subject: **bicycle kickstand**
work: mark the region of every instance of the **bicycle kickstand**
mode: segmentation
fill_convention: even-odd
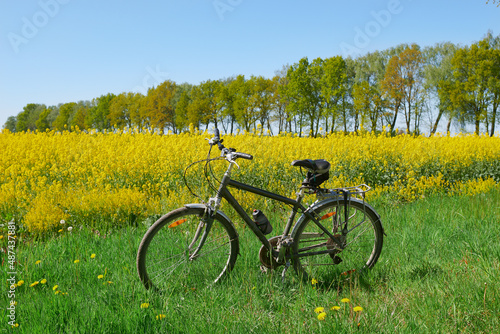
[[[290,260],[286,260],[285,267],[282,272],[282,283],[286,282],[285,281],[285,275],[287,271],[290,266]]]

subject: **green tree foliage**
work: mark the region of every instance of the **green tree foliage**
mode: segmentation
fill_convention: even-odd
[[[434,134],[437,130],[438,125],[443,115],[448,115],[447,133],[449,131],[452,119],[456,116],[456,112],[451,102],[451,87],[454,80],[453,75],[451,60],[458,46],[448,42],[449,43],[439,43],[434,46],[426,48],[423,53],[426,60],[424,67],[424,74],[425,82],[424,86],[429,96],[437,101],[437,105],[438,113],[430,129],[430,135]]]
[[[88,112],[85,122],[86,127],[102,131],[103,130],[110,129],[110,122],[108,116],[110,112],[110,106],[111,102],[116,95],[109,93],[93,100],[92,103],[93,105]]]
[[[144,104],[146,118],[147,118],[152,129],[158,129],[162,134],[167,129],[171,129],[175,134],[177,131],[175,120],[175,109],[174,100],[176,85],[173,81],[167,80],[155,88],[149,89]]]
[[[53,124],[53,127],[57,130],[61,131],[72,128],[71,127],[70,120],[73,116],[77,109],[77,105],[75,102],[72,102],[61,105],[59,109],[59,113]]]
[[[490,79],[494,74],[498,57],[498,53],[491,50],[490,46],[485,39],[468,47],[459,48],[455,53],[451,61],[455,81],[451,88],[451,101],[456,108],[460,111],[462,117],[473,122],[476,134],[480,134],[480,125],[481,121],[486,120],[488,107],[494,96],[494,88],[495,84]]]
[[[418,131],[418,126],[420,117],[423,91],[422,87],[423,63],[423,57],[417,45],[413,44],[411,47],[407,47],[399,54],[392,56],[388,64],[384,78],[382,81],[382,89],[390,109],[393,111],[393,119],[389,126],[392,133],[396,124],[396,120],[400,111],[404,112],[407,133],[411,133],[411,121],[414,120],[414,131]]]
[[[310,61],[304,57],[294,64],[284,66],[273,78],[236,76],[218,80],[207,80],[198,85],[178,84],[169,80],[149,89],[146,95],[129,92],[103,95],[90,101],[73,102],[52,106],[30,103],[16,116],[11,116],[3,127],[11,131],[82,129],[96,129],[100,131],[133,128],[156,130],[161,133],[170,130],[176,133],[194,128],[216,126],[228,134],[240,130],[278,133],[285,131],[317,136],[321,127],[327,133],[340,130],[345,132],[363,130],[380,131],[388,124],[390,133],[395,133],[396,127],[403,125],[407,132],[418,133],[424,129],[433,135],[446,118],[448,132],[452,121],[458,120],[462,126],[473,124],[476,134],[483,128],[494,136],[498,119],[497,113],[500,102],[500,37],[489,32],[482,40],[469,46],[459,47],[451,43],[440,43],[422,50],[418,45],[403,44],[385,50],[368,53],[354,59],[338,56]]]

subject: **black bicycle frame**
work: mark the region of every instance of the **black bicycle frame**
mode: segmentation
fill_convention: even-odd
[[[268,198],[287,204],[292,206],[292,212],[290,216],[283,232],[283,237],[288,236],[297,212],[300,209],[307,217],[311,219],[330,237],[335,240],[337,239],[324,227],[316,219],[301,203],[302,196],[297,194],[297,200],[296,200],[258,188],[230,179],[229,173],[226,173],[222,179],[218,192],[218,195],[225,199],[236,211],[268,250],[271,250],[274,257],[278,256],[279,252],[273,248],[268,240],[255,223],[249,216],[245,210],[233,196],[227,188],[229,186],[241,190],[249,192]]]

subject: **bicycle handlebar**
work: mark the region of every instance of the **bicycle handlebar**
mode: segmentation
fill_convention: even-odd
[[[213,138],[209,140],[209,145],[213,145],[217,144],[218,147],[221,152],[221,155],[224,155],[229,161],[234,160],[238,158],[242,158],[248,160],[252,160],[253,156],[249,154],[240,152],[235,152],[237,151],[233,148],[228,148],[230,149],[225,148],[223,144],[222,145],[223,140],[221,139],[220,138],[220,133],[217,127],[215,129]]]

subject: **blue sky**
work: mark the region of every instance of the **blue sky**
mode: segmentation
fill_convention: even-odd
[[[489,29],[496,35],[500,34],[500,8],[484,0],[454,1],[402,0],[365,0],[345,1],[323,0],[301,1],[287,0],[167,0],[161,1],[97,0],[48,0],[30,1],[0,0],[0,128],[9,116],[16,116],[27,103],[39,103],[49,105],[93,99],[104,94],[136,91],[145,93],[147,88],[169,79],[179,83],[188,82],[194,84],[210,79],[219,79],[239,74],[271,77],[285,65],[297,62],[304,56],[310,59],[363,54],[376,50],[381,50],[403,43],[416,43],[423,47],[446,41],[466,45],[482,39]]]

